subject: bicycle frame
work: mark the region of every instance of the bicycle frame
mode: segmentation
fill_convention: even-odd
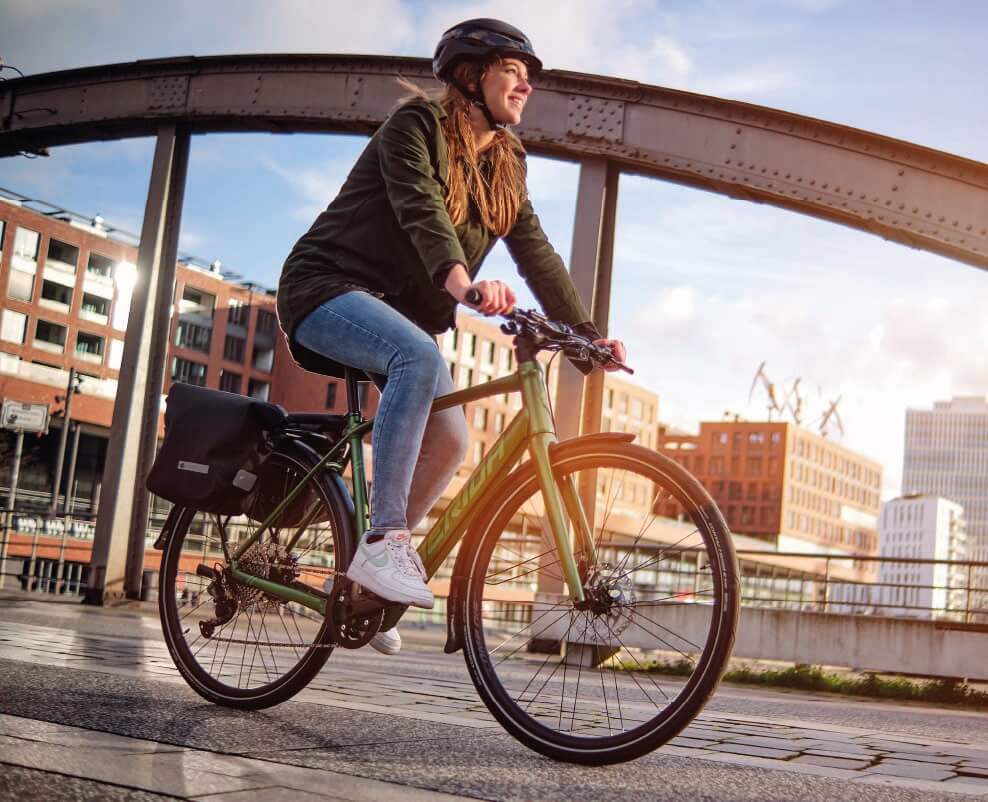
[[[570,524],[574,529],[577,544],[592,564],[596,559],[592,533],[576,487],[571,478],[558,481],[552,471],[549,448],[557,439],[548,400],[543,367],[534,359],[519,360],[518,370],[509,376],[442,396],[433,401],[432,413],[502,393],[522,392],[523,407],[498,438],[422,541],[418,550],[429,578],[433,576],[466,532],[472,514],[479,509],[499,480],[516,465],[527,449],[531,456],[545,504],[545,513],[559,556],[564,579],[571,599],[576,603],[584,602],[583,586],[570,537]],[[310,480],[348,446],[352,468],[357,534],[362,536],[368,525],[368,507],[363,456],[363,438],[372,428],[374,420],[363,420],[357,411],[347,415],[348,426],[343,436],[320,460],[265,519],[257,530],[229,556],[231,572],[236,581],[259,589],[276,598],[299,603],[322,614],[326,611],[326,599],[313,593],[257,577],[239,570],[236,562],[262,535],[282,511],[296,499]],[[303,520],[286,546],[291,549],[304,532],[309,523]]]

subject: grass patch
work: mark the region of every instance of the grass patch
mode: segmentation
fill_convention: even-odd
[[[988,692],[977,690],[960,681],[950,680],[918,681],[900,677],[884,677],[873,674],[845,675],[824,671],[821,667],[797,665],[782,669],[757,669],[750,665],[741,665],[726,672],[722,680],[735,683],[868,697],[959,705],[988,711]],[[693,671],[693,664],[683,658],[675,661],[651,661],[645,664],[646,672],[688,677]],[[623,665],[623,669],[630,670],[633,666]]]

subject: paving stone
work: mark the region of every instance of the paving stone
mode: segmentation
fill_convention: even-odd
[[[974,795],[988,795],[988,777],[983,778],[975,777],[960,776],[943,781],[943,785],[951,790],[955,790]]]
[[[193,802],[324,802],[343,799],[343,797],[327,795],[285,787],[273,787],[268,788],[194,797]]]
[[[864,770],[862,774],[869,774],[888,775],[903,778],[936,781],[946,780],[955,776],[954,771],[936,767],[929,764],[909,764],[905,763],[895,764],[884,763]]]
[[[685,748],[706,748],[719,742],[710,740],[681,736],[669,740],[668,745],[677,746]]]
[[[848,770],[855,770],[864,769],[871,765],[870,761],[855,760],[851,759],[819,755],[805,754],[797,757],[792,760],[793,763],[808,764]]]
[[[913,763],[925,763],[941,765],[953,765],[961,762],[963,758],[956,756],[916,753],[903,753],[882,753],[881,758],[884,761],[898,762],[899,761]]]
[[[725,740],[725,743],[741,744],[766,747],[797,752],[801,750],[790,740],[786,739],[762,737],[760,736],[736,736]]]
[[[783,760],[787,760],[799,754],[797,751],[779,749],[760,746],[748,746],[743,744],[729,743],[721,743],[709,747],[709,749],[716,751],[749,756]]]
[[[863,761],[867,763],[874,762],[877,756],[873,754],[860,752],[846,751],[841,751],[837,749],[814,749],[805,749],[803,754],[825,757],[831,757],[841,759]]]

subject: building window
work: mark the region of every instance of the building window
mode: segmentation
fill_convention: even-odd
[[[473,422],[474,428],[482,431],[486,431],[488,423],[488,410],[482,406],[476,406],[474,409]]]
[[[747,475],[760,476],[762,472],[762,461],[761,457],[747,457]]]
[[[24,270],[16,270],[12,267],[10,270],[10,278],[7,283],[7,297],[12,298],[18,301],[30,301],[34,293],[34,273],[29,273]]]
[[[205,386],[206,382],[207,366],[204,364],[176,357],[173,360],[172,380],[198,386]]]
[[[494,419],[494,424],[495,432],[499,433],[503,431],[505,424],[505,415],[501,412],[496,412]]]
[[[496,346],[494,342],[490,341],[485,341],[483,344],[483,362],[489,365],[493,365]]]
[[[732,500],[738,500],[742,498],[743,494],[743,490],[742,483],[734,481],[730,481],[729,484],[729,498]]]
[[[643,406],[643,401],[638,398],[631,399],[631,405],[630,414],[636,418],[641,419],[644,411]]]
[[[483,459],[485,451],[485,443],[481,441],[475,441],[473,444],[473,460],[474,464],[479,464]]]
[[[465,332],[463,336],[463,356],[473,357],[476,353],[476,336],[470,332]]]
[[[85,332],[81,331],[77,332],[76,354],[80,356],[92,358],[102,361],[105,342],[103,337]]]
[[[502,372],[507,373],[511,371],[513,366],[513,351],[509,348],[502,348],[500,354],[500,367]],[[609,391],[612,397],[613,391]]]
[[[38,320],[36,325],[35,340],[35,345],[46,350],[60,353],[64,350],[64,346],[66,339],[67,331],[66,327],[43,320]]]
[[[42,286],[41,298],[54,304],[66,307],[71,305],[73,291],[71,287],[64,286],[63,284],[43,279]]]
[[[232,300],[228,309],[228,324],[245,328],[248,326],[250,309],[250,306],[240,301]]]
[[[201,325],[185,320],[180,320],[177,327],[176,336],[176,346],[208,353],[210,346],[212,331],[211,327]]]
[[[270,347],[266,347],[255,342],[252,357],[252,364],[253,368],[266,372],[271,372],[273,368],[274,349]]]
[[[14,253],[15,261],[36,263],[39,249],[40,233],[19,226],[15,231],[14,246]]]
[[[270,383],[251,378],[249,382],[248,387],[248,395],[255,399],[268,402],[270,394]]]
[[[472,369],[461,367],[459,377],[459,386],[463,389],[470,387],[473,383],[473,373]]]
[[[212,320],[215,307],[215,296],[187,285],[183,289],[183,294],[179,306],[179,314],[184,315],[191,315]]]
[[[710,457],[709,470],[711,474],[724,474],[724,457]]]
[[[94,252],[90,252],[86,269],[86,273],[90,275],[108,279],[112,278],[114,261],[110,258]]]
[[[764,443],[764,433],[760,432],[751,432],[749,435],[749,443],[754,444],[760,444]]]
[[[367,408],[369,400],[370,383],[363,383],[363,382],[358,385],[358,404],[361,409]]]
[[[81,311],[81,316],[97,320],[104,323],[108,320],[109,316],[110,301],[104,298],[86,293],[84,293],[82,298]]]
[[[79,247],[65,243],[55,239],[50,239],[49,244],[46,262],[46,266],[55,267],[75,273],[79,256]]]
[[[224,343],[224,359],[238,363],[243,363],[244,359],[245,345],[245,339],[243,338],[230,335],[226,335]]]
[[[257,315],[256,328],[257,333],[268,335],[273,335],[277,324],[277,320],[275,315],[265,310],[259,310]]]
[[[225,370],[221,370],[220,377],[220,384],[219,389],[227,392],[239,394],[241,392],[242,378],[240,374]]]
[[[338,382],[334,381],[330,381],[327,386],[326,400],[325,404],[326,408],[331,409],[336,406]]]
[[[27,315],[8,309],[4,309],[2,315],[2,323],[0,323],[0,339],[10,342],[19,343],[24,343],[26,334]]]

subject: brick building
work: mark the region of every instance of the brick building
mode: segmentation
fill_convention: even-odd
[[[700,479],[718,504],[733,531],[773,543],[779,551],[808,551],[820,553],[874,555],[878,550],[877,528],[882,480],[882,466],[826,438],[789,422],[758,422],[731,420],[701,423],[698,435],[660,431],[659,447]]]

